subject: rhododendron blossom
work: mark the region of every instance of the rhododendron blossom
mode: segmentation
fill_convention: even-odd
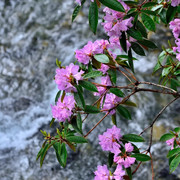
[[[88,64],[93,55],[100,54],[104,53],[104,49],[106,49],[108,47],[109,43],[107,40],[103,40],[103,39],[101,40],[96,40],[94,43],[90,41],[81,49],[75,51],[75,56],[77,60],[81,63],[86,64],[84,65]]]
[[[98,70],[102,72],[104,73],[102,74],[107,74],[105,73],[109,70],[109,66],[102,63],[101,66],[100,70],[99,68]]]
[[[120,149],[120,139],[122,136],[120,132],[121,130],[114,125],[111,129],[107,129],[107,131],[102,134],[104,135],[99,135],[99,141],[100,141],[99,143],[104,151],[109,151],[113,153],[118,152],[120,152],[119,147]]]
[[[126,168],[130,167],[135,162],[136,158],[128,156],[128,153],[133,151],[134,148],[133,147],[131,143],[126,143],[125,146],[125,153],[121,152],[119,155],[119,151],[115,152],[114,161],[115,162],[118,164],[122,165]]]
[[[75,3],[79,3],[77,4],[81,6],[81,0],[75,0],[77,2]],[[90,0],[93,2],[94,2],[94,0]]]
[[[109,114],[111,115],[115,113],[116,111],[113,109],[111,108],[114,108],[116,104],[118,104],[121,100],[122,99],[114,94],[110,93],[111,94],[106,94],[105,101],[103,105],[103,100],[102,98],[101,105],[102,106],[103,106],[102,110],[110,111],[108,110],[112,109]]]
[[[117,165],[117,167],[114,173],[113,174],[113,178],[116,180],[123,180],[123,176],[125,175],[125,171],[123,170],[121,165]]]
[[[69,66],[66,66],[66,68],[56,69],[55,81],[58,86],[58,89],[61,90],[65,90],[65,92],[71,92],[71,91],[75,92],[76,90],[72,83],[76,81],[77,84],[78,82],[78,80],[82,80],[82,74],[85,72],[81,70],[80,71],[79,73],[79,67],[78,65],[74,65],[72,62]]]
[[[69,121],[72,114],[72,111],[75,106],[75,101],[73,96],[71,95],[66,95],[63,100],[63,102],[61,102],[61,98],[59,98],[56,105],[52,106],[51,105],[52,110],[52,114],[53,118],[57,119],[60,122],[65,122],[67,120]]]
[[[96,175],[94,179],[95,180],[109,180],[110,176],[109,169],[108,171],[107,165],[100,166],[100,164],[97,168],[97,171],[94,172],[95,176]]]
[[[171,0],[171,5],[174,7],[178,6],[180,4],[180,0]]]

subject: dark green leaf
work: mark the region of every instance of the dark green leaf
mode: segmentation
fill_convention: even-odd
[[[111,88],[109,91],[119,97],[123,97],[124,95],[124,94],[120,89],[116,88]]]
[[[175,7],[174,7],[170,5],[169,6],[167,10],[166,17],[166,21],[168,24],[171,20],[172,21],[176,14],[177,10],[177,6]]]
[[[152,49],[156,49],[157,47],[153,42],[145,39],[141,41],[138,41],[138,43]]]
[[[91,29],[94,34],[96,33],[98,22],[98,7],[95,1],[93,2],[91,2],[89,10],[89,24]]]
[[[117,77],[116,72],[117,71],[113,69],[109,69],[108,72],[109,75],[112,83],[116,84]]]
[[[107,55],[103,54],[97,54],[93,56],[95,57],[94,58],[98,61],[102,63],[109,63],[109,57]]]
[[[97,77],[102,76],[103,73],[100,71],[94,71],[90,72],[84,75],[83,77],[84,79],[93,78]]]
[[[151,17],[144,13],[141,13],[141,16],[143,23],[148,30],[153,31],[155,32],[156,28],[154,21],[151,19]]]
[[[60,96],[61,92],[62,91],[58,91],[58,92],[55,98],[55,102],[57,102]]]
[[[112,167],[113,164],[114,154],[110,152],[109,151],[108,160],[109,167]]]
[[[130,9],[127,13],[127,15],[129,15],[135,12],[136,10],[137,12],[137,8],[134,8]]]
[[[177,87],[179,87],[180,86],[180,82],[175,79],[172,78],[170,82],[171,82],[171,88],[175,90],[176,91],[177,91]]]
[[[127,168],[126,169],[127,175],[129,176],[129,180],[132,180],[132,176],[131,167]]]
[[[128,51],[128,62],[131,69],[134,74],[134,67],[132,54],[131,47],[130,47]]]
[[[136,54],[143,56],[145,56],[145,53],[143,49],[138,43],[132,42],[131,45],[131,47]]]
[[[131,142],[144,142],[145,141],[144,138],[138,135],[134,134],[125,134],[123,137],[123,139]]]
[[[79,143],[88,143],[87,139],[83,138],[85,137],[77,136],[70,136],[66,137],[66,140],[70,142]]]
[[[51,122],[50,123],[50,127],[51,127],[55,120],[55,118],[52,118]]]
[[[175,156],[173,160],[171,161],[170,166],[170,171],[171,173],[176,169],[180,162],[180,154],[176,155],[178,156]]]
[[[38,160],[42,153],[44,148],[41,148],[38,153],[36,158],[36,162]]]
[[[142,10],[140,11],[150,15],[156,16],[158,14],[154,11],[148,10]]]
[[[135,157],[137,161],[147,161],[151,160],[150,156],[149,156],[145,154],[142,154],[138,153],[140,154],[137,153],[132,155],[131,156],[131,157]]]
[[[166,135],[165,133],[162,137],[161,135],[160,141],[166,141],[175,137],[175,135],[168,133]]]
[[[77,16],[80,11],[81,8],[85,1],[86,0],[82,0],[81,2],[81,6],[77,5],[79,6],[76,6],[72,14],[72,23],[74,20]]]
[[[167,158],[169,158],[175,155],[180,153],[180,148],[176,148],[171,150],[168,152]]]
[[[97,87],[95,85],[88,81],[87,81],[82,80],[77,82],[79,82],[79,86],[80,85],[86,89],[94,92],[98,92]]]
[[[121,115],[125,118],[127,119],[131,119],[131,115],[127,108],[124,107],[120,105],[118,107],[117,105],[117,110],[120,114]]]
[[[161,12],[159,14],[160,18],[163,23],[167,24],[166,19],[166,12],[165,8],[162,8]]]
[[[124,8],[121,3],[116,0],[110,0],[112,1],[108,0],[99,0],[102,4],[110,8],[111,9],[121,12],[125,12]]]
[[[77,92],[74,92],[74,98],[76,102],[79,107],[84,108],[85,107],[85,103],[84,99],[83,94],[80,89],[79,86],[76,86]]]
[[[134,5],[138,5],[138,2],[132,1],[122,1],[125,3],[130,6]]]
[[[127,45],[126,40],[126,36],[125,32],[122,32],[121,38],[120,39],[120,43],[122,48],[126,53],[127,51]]]
[[[137,104],[133,102],[128,100],[129,101],[124,102],[123,105],[132,106],[133,107],[137,107]]]
[[[77,117],[74,116],[71,120],[71,124],[75,131],[81,134],[82,134],[82,131],[78,128],[77,123]],[[69,134],[68,135],[69,137]]]
[[[139,30],[143,37],[147,38],[147,34],[146,29],[142,23],[138,20],[136,24],[136,28]]]
[[[144,39],[142,37],[142,35],[139,30],[136,30],[132,28],[130,28],[127,32],[127,34],[135,39],[140,40]]]
[[[158,4],[159,3],[153,2],[148,2],[142,5],[143,8],[152,7]]]
[[[80,113],[78,111],[77,118],[77,126],[82,132],[82,121]]]
[[[42,167],[45,156],[46,156],[49,145],[50,144],[46,144],[41,153],[40,162],[40,167]]]
[[[180,133],[180,127],[176,127],[174,130],[174,132],[179,133]]]
[[[100,112],[100,111],[97,107],[88,105],[86,105],[84,110],[86,113],[90,113],[95,114]]]
[[[171,71],[173,67],[171,66],[169,67],[167,67],[163,69],[162,73],[162,77],[165,76],[167,76]]]
[[[112,118],[112,123],[117,126],[116,115],[116,113],[115,113],[111,116]]]

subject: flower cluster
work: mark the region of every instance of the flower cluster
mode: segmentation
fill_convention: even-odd
[[[65,122],[67,120],[69,121],[72,114],[72,111],[75,106],[75,101],[73,96],[71,95],[66,95],[63,100],[63,102],[61,102],[61,98],[59,98],[56,105],[55,106],[51,106],[52,110],[52,114],[53,118],[57,119],[60,122]]]
[[[77,2],[75,3],[79,3],[77,4],[81,6],[81,0],[75,0]],[[90,0],[93,2],[94,2],[94,0]]]
[[[172,6],[175,7],[179,5],[180,4],[180,0],[172,0],[171,3]]]
[[[122,131],[114,125],[111,129],[107,129],[107,131],[102,134],[104,135],[99,135],[99,143],[104,151],[109,151],[112,153],[114,153],[114,161],[117,165],[117,167],[114,173],[112,175],[108,170],[108,169],[106,165],[100,166],[99,165],[96,172],[95,170],[95,180],[110,180],[108,179],[122,180],[124,175],[125,175],[125,171],[123,169],[123,165],[125,169],[126,168],[130,167],[133,163],[134,164],[136,159],[133,157],[131,157],[129,156],[131,152],[132,152],[134,148],[131,143],[127,143],[124,145],[124,149],[123,152],[120,150],[121,146],[120,144],[122,144],[120,140],[120,139],[122,136],[120,132]]]
[[[175,41],[175,42],[177,46],[178,47],[174,47],[173,49],[176,53],[177,52],[176,58],[180,61],[180,19],[176,18],[178,19],[174,19],[174,20],[170,22],[170,29],[172,29],[173,34],[176,40]]]
[[[122,19],[125,17],[126,13],[116,11],[106,7],[103,11],[107,14],[104,16],[104,20],[105,20],[102,24],[104,27],[105,32],[107,33],[110,38],[109,37],[110,44],[111,42],[110,47],[114,49],[115,48],[120,48],[120,45],[119,38],[121,38],[122,32],[124,32],[126,31],[134,25],[132,23],[133,17],[131,17],[127,19]],[[120,0],[118,0],[123,6],[126,12],[128,12],[130,8],[123,2]],[[130,44],[127,40],[127,46],[129,49],[130,45]]]
[[[79,73],[79,67],[78,65],[74,65],[72,62],[70,65],[65,67],[65,69],[63,68],[60,69],[56,69],[55,81],[58,86],[58,89],[61,90],[65,90],[65,92],[75,92],[76,90],[74,86],[73,87],[73,83],[78,83],[78,80],[82,80],[82,74],[85,72],[81,70],[80,71]]]
[[[76,54],[75,55],[76,59],[81,63],[86,64],[84,65],[88,64],[93,55],[100,54],[102,54],[109,44],[110,43],[106,40],[102,40],[104,39],[100,40],[96,40],[94,43],[90,41],[81,49],[75,51]]]

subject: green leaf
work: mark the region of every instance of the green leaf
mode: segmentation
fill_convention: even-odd
[[[113,69],[109,69],[108,72],[109,75],[112,83],[116,84],[117,77],[116,72],[117,71]]]
[[[140,11],[150,15],[156,16],[158,14],[154,11],[148,10],[142,10]]]
[[[179,87],[180,86],[180,82],[175,79],[172,78],[170,82],[171,84],[171,88],[175,90],[176,91],[177,91],[177,87]]]
[[[136,153],[136,154],[131,155],[131,157],[135,157],[137,161],[144,161],[142,162],[147,161],[151,160],[150,156],[149,156],[145,154]]]
[[[41,153],[40,162],[40,167],[42,167],[43,163],[44,160],[47,153],[47,152],[49,145],[50,144],[46,144]]]
[[[58,93],[57,93],[55,98],[55,102],[57,102],[60,96],[61,92],[62,91],[58,91]]]
[[[165,76],[167,76],[171,71],[173,67],[171,66],[169,67],[167,67],[163,69],[162,73],[162,77]]]
[[[142,35],[139,30],[136,30],[132,28],[130,28],[127,32],[127,34],[135,39],[140,40],[142,40]]]
[[[134,67],[132,54],[131,47],[130,47],[128,51],[128,62],[131,69],[134,74]]]
[[[138,20],[136,24],[136,28],[139,30],[143,37],[147,38],[147,34],[146,29],[142,23]]]
[[[94,92],[98,92],[97,87],[95,85],[88,81],[87,81],[82,80],[78,81],[80,86],[84,87],[86,89]]]
[[[44,148],[41,148],[38,153],[36,158],[36,162],[38,160],[42,153]]]
[[[98,61],[102,63],[109,63],[109,57],[107,55],[103,54],[97,54],[93,56],[95,57],[94,58]]]
[[[116,115],[116,113],[115,113],[111,116],[112,122],[113,124],[117,126]]]
[[[78,128],[77,123],[77,117],[74,116],[71,120],[71,124],[75,131],[81,134],[82,134],[82,131]]]
[[[90,72],[84,75],[83,77],[84,79],[93,78],[97,77],[102,76],[103,73],[100,71],[94,71]]]
[[[144,142],[145,141],[143,137],[140,136],[135,134],[125,134],[122,138],[127,141],[134,142]]]
[[[143,49],[138,43],[132,42],[131,45],[131,47],[136,54],[143,56],[145,56],[145,53]]]
[[[99,0],[102,4],[110,8],[111,9],[121,12],[125,12],[124,8],[121,3],[116,0]]]
[[[126,53],[127,51],[127,45],[126,40],[126,36],[125,32],[122,32],[121,38],[120,39],[120,43],[122,48]]]
[[[170,171],[171,173],[176,169],[180,162],[180,154],[176,155],[178,156],[175,156],[173,160],[171,161],[170,166]]]
[[[160,18],[163,23],[167,24],[166,19],[166,12],[165,8],[162,8],[161,12],[159,14]]]
[[[98,7],[96,3],[97,2],[91,2],[89,10],[89,24],[91,29],[94,34],[96,33],[98,22]]]
[[[55,118],[52,118],[50,123],[50,127],[51,127],[55,120]]]
[[[180,153],[180,148],[176,148],[171,150],[168,152],[167,158],[169,158],[179,153]]]
[[[141,16],[143,23],[148,30],[153,31],[155,32],[156,28],[154,21],[151,19],[151,17],[144,13],[141,13]]]
[[[124,102],[123,105],[132,106],[133,107],[137,107],[137,104],[133,102],[128,100],[129,101]]]
[[[153,2],[148,2],[142,5],[143,8],[152,7],[158,4],[159,3]]]
[[[126,169],[127,175],[129,176],[129,180],[132,180],[132,176],[131,167],[127,168]]]
[[[113,164],[114,154],[110,152],[109,151],[108,160],[109,167],[112,167]]]
[[[100,112],[100,111],[97,107],[89,105],[86,105],[84,111],[87,113],[95,114]]]
[[[179,69],[173,73],[175,74],[173,75],[177,75],[176,76],[180,74],[180,69]]]
[[[174,132],[179,133],[180,133],[180,127],[176,127],[174,130]]]
[[[157,47],[153,42],[145,39],[141,41],[138,41],[138,43],[152,49],[156,49]]]
[[[160,141],[166,141],[175,137],[175,135],[168,133],[166,135],[165,133],[162,137],[161,135]]]
[[[124,107],[120,105],[118,105],[117,108],[117,110],[120,114],[121,115],[125,118],[127,119],[131,119],[131,115],[127,108]]]
[[[77,126],[81,131],[82,133],[82,119],[80,113],[78,111],[77,118]]]
[[[77,92],[74,92],[74,98],[76,102],[79,107],[84,108],[85,107],[85,103],[84,98],[79,86],[76,86]]]
[[[166,17],[166,21],[168,24],[171,20],[172,21],[176,14],[177,10],[177,6],[175,7],[174,7],[170,5],[169,6],[167,10]]]
[[[125,3],[130,6],[136,5],[134,6],[138,5],[138,2],[130,1],[122,1]]]
[[[124,95],[124,94],[120,89],[116,88],[111,88],[109,91],[119,97],[123,97]]]
[[[85,137],[77,136],[70,136],[66,137],[66,140],[70,142],[79,143],[88,143],[87,139],[83,138]]]
[[[85,1],[86,0],[82,0],[81,2],[81,6],[77,5],[79,6],[76,6],[72,14],[72,23],[74,21],[80,11],[81,8]]]

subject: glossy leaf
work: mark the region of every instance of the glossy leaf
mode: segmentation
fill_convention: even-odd
[[[90,72],[84,75],[83,77],[84,79],[93,78],[97,77],[102,76],[103,73],[100,71],[94,71]]]
[[[58,93],[57,93],[55,98],[55,102],[57,102],[60,96],[61,92],[62,91],[58,91]]]
[[[180,148],[176,148],[171,150],[168,152],[167,158],[169,158],[180,153]]]
[[[170,5],[169,6],[167,10],[166,17],[166,21],[168,24],[171,20],[172,21],[176,14],[177,10],[177,6],[175,7],[174,7]]]
[[[114,94],[119,97],[123,97],[124,95],[124,94],[120,89],[116,88],[112,88],[108,91]]]
[[[147,34],[146,29],[142,23],[138,20],[136,24],[136,28],[139,30],[143,37],[147,38]]]
[[[76,102],[79,107],[84,108],[85,107],[85,103],[84,98],[79,86],[76,86],[77,92],[74,92],[74,98]]]
[[[136,54],[143,56],[145,56],[145,53],[142,47],[137,43],[133,42],[132,44],[131,42],[131,47]]]
[[[148,2],[142,5],[143,8],[152,7],[158,4],[159,3],[153,2]]]
[[[98,92],[97,87],[95,85],[88,81],[87,81],[82,80],[78,81],[80,86],[84,87],[86,89],[94,92]]]
[[[172,173],[178,166],[180,162],[180,154],[176,155],[178,156],[175,156],[173,160],[171,161],[170,166],[170,172]]]
[[[150,156],[149,156],[145,154],[136,153],[136,154],[131,155],[131,157],[135,157],[137,161],[142,161],[142,162],[151,160]]]
[[[140,40],[144,39],[142,37],[142,35],[139,30],[136,30],[132,28],[130,28],[127,32],[127,34],[135,39]]]
[[[97,2],[91,2],[89,10],[89,24],[91,29],[94,34],[96,33],[98,22],[98,7],[96,3]]]
[[[110,8],[111,9],[121,12],[125,12],[124,8],[121,3],[116,0],[110,0],[112,1],[108,0],[99,0],[102,4]]]
[[[85,137],[77,136],[69,136],[65,138],[67,139],[66,140],[70,141],[68,142],[79,143],[88,143],[87,139],[83,138]]]
[[[148,30],[156,32],[155,31],[156,29],[154,21],[151,19],[151,17],[144,13],[141,13],[141,15],[142,21],[145,26]]]
[[[131,69],[134,74],[134,67],[132,53],[131,48],[129,48],[128,53],[128,62]]]
[[[165,133],[162,137],[161,135],[160,141],[166,141],[175,137],[175,135],[168,133],[166,135]]]
[[[52,118],[51,122],[50,123],[50,127],[51,127],[55,120],[55,118]]]
[[[123,105],[132,106],[133,107],[137,107],[137,104],[133,102],[128,100],[129,101],[124,102]]]
[[[108,160],[109,167],[112,167],[113,164],[114,154],[110,152],[109,151]]]
[[[145,141],[144,138],[138,135],[134,134],[125,134],[123,137],[123,139],[131,142],[144,142]]]
[[[145,40],[139,41],[138,42],[138,43],[152,49],[156,49],[157,47],[152,41],[144,39]]]
[[[95,57],[94,58],[98,61],[102,63],[109,63],[109,57],[107,55],[103,54],[97,54],[93,56]]]
[[[84,111],[87,113],[95,114],[100,112],[100,111],[97,107],[89,105],[86,105]]]
[[[120,43],[122,48],[126,53],[127,51],[127,45],[126,40],[126,36],[125,32],[122,32],[121,38],[120,39]]]
[[[118,105],[117,108],[117,110],[120,114],[121,115],[125,118],[127,119],[131,119],[131,115],[127,108],[124,107],[120,105]]]
[[[109,75],[112,83],[116,84],[117,77],[116,72],[116,70],[112,69],[114,70],[110,69],[109,68],[108,73]]]

